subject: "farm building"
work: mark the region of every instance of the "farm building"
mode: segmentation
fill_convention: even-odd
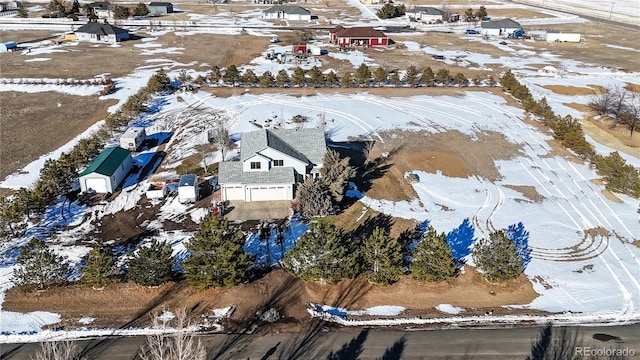
[[[389,39],[385,34],[371,27],[355,27],[351,28],[346,28],[335,33],[336,44],[343,46],[364,46],[368,47],[385,46],[389,45]]]
[[[173,7],[172,3],[168,2],[151,2],[149,5],[149,15],[152,16],[159,16],[166,15],[170,13],[173,13]]]
[[[82,192],[92,190],[98,193],[113,193],[124,179],[130,170],[133,164],[131,153],[127,150],[117,147],[112,147],[106,149],[96,157],[86,169],[79,174],[80,187]]]
[[[434,23],[438,21],[444,21],[445,14],[442,10],[432,7],[416,7],[411,10],[406,12],[406,15],[411,19],[415,19],[413,20],[423,22],[430,23]]]
[[[263,11],[262,17],[265,19],[278,19],[294,21],[310,21],[312,17],[310,11],[306,9],[299,6],[291,5],[276,5]]]
[[[22,5],[21,1],[17,0],[14,0],[6,2],[5,8],[8,10],[14,10],[18,9]]]
[[[219,175],[218,182],[221,188],[221,197],[222,201],[233,200],[241,200],[246,202],[284,200],[292,200],[295,193],[296,184],[308,177],[319,177],[326,148],[325,136],[323,129],[265,129],[242,134],[240,154],[240,161],[227,161],[219,163]]]
[[[329,30],[330,35],[330,39],[331,43],[337,43],[337,33],[338,33],[345,29],[343,26],[339,25],[337,25],[337,26]]]
[[[97,17],[103,19],[108,18],[112,18],[114,13],[113,14],[113,9],[110,3],[108,2],[96,2],[89,4],[89,6]]]
[[[130,151],[136,151],[140,146],[144,140],[146,136],[145,129],[141,127],[129,127],[125,132],[120,139],[120,147],[121,147]]]
[[[508,18],[492,21],[485,21],[481,22],[481,31],[482,35],[497,36],[507,36],[517,31],[522,31],[522,26],[517,22]]]
[[[292,52],[295,53],[307,53],[308,47],[309,46],[305,43],[296,43],[292,45]]]
[[[129,34],[128,30],[117,27],[107,23],[90,22],[75,30],[76,38],[79,41],[99,42],[110,43],[115,43],[129,39]]]
[[[555,31],[547,31],[545,37],[546,41],[549,42],[580,42],[581,40],[581,34],[577,33],[563,33]]]
[[[14,51],[18,50],[17,43],[14,41],[6,41],[8,42],[4,42],[0,43],[0,52],[3,52]]]
[[[199,191],[197,182],[197,178],[195,174],[187,174],[181,176],[178,187],[178,199],[180,203],[192,203],[198,200]]]

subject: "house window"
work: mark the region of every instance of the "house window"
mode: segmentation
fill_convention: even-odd
[[[250,164],[250,168],[254,170],[261,169],[261,163],[259,162],[251,162]]]
[[[275,167],[279,167],[284,166],[284,161],[282,160],[273,160],[273,166]]]

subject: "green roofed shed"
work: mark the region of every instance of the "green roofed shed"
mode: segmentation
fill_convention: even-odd
[[[106,149],[95,158],[84,171],[80,172],[80,184],[82,192],[92,190],[98,193],[112,193],[126,176],[131,168],[133,164],[130,151],[119,147],[112,147]]]

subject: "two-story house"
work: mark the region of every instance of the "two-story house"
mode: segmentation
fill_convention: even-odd
[[[292,200],[295,195],[296,184],[303,181],[307,177],[319,177],[326,149],[325,135],[323,129],[264,129],[242,134],[240,149],[240,161],[226,161],[219,164],[219,181],[222,200],[241,200],[246,202],[282,200]]]

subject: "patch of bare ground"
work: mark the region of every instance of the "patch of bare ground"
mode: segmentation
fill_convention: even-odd
[[[533,202],[540,203],[546,198],[538,193],[534,186],[524,185],[503,185],[506,187],[514,190],[520,193],[528,200]],[[523,201],[523,199],[515,199],[515,201]]]
[[[586,113],[583,118],[582,125],[584,132],[597,142],[617,150],[636,157],[640,157],[640,136],[634,132],[633,137],[630,137],[630,131],[626,127],[618,125],[616,127],[613,119],[594,119],[590,113]]]
[[[106,109],[115,103],[115,100],[104,101],[95,96],[75,96],[52,92],[34,93],[0,92],[0,148],[0,179],[22,168],[39,157],[60,147],[107,115]]]
[[[556,94],[565,95],[569,95],[573,96],[578,95],[590,95],[594,93],[597,89],[602,89],[602,87],[595,85],[589,85],[589,88],[572,86],[558,85],[544,85],[543,88],[550,90]]]
[[[624,201],[622,200],[612,192],[606,189],[603,189],[601,192],[606,198],[612,201],[619,203],[623,203]]]
[[[31,30],[27,29],[15,30],[4,30],[4,29],[0,31],[0,42],[10,41],[14,41],[18,43],[23,43],[39,41],[43,39],[47,39],[51,37],[58,37],[59,32],[50,31],[46,30]],[[3,53],[0,59],[4,60],[4,56],[8,54]]]
[[[547,25],[543,27],[536,25],[524,26],[525,32],[536,30],[553,30],[564,32],[580,33],[584,40],[579,43],[548,43],[544,41],[527,41],[526,44],[542,51],[551,52],[567,59],[571,59],[596,66],[600,66],[623,69],[627,71],[640,71],[640,65],[637,60],[637,52],[628,50],[629,44],[637,42],[633,31],[619,28],[614,25],[600,23],[587,22],[583,23],[571,23]],[[613,45],[621,48],[614,48],[606,45]]]
[[[553,16],[545,13],[527,9],[519,8],[496,8],[488,10],[490,17],[496,17],[500,18],[504,17],[521,18],[534,18],[549,18]]]
[[[640,240],[636,240],[632,242],[632,244],[640,248]]]
[[[358,201],[339,214],[328,217],[336,226],[348,232],[354,230],[369,221],[375,220],[381,213],[367,207],[362,202]],[[397,238],[403,231],[415,229],[416,221],[397,217],[390,217],[390,237]]]
[[[410,316],[443,316],[433,308],[443,302],[466,308],[466,314],[483,313],[506,305],[530,303],[537,295],[529,281],[524,276],[503,284],[489,284],[473,268],[467,267],[466,273],[443,283],[419,283],[404,275],[396,284],[386,287],[378,287],[361,278],[343,281],[335,285],[303,281],[293,277],[283,270],[275,270],[252,282],[229,289],[198,290],[188,286],[184,282],[170,283],[154,288],[149,288],[128,283],[111,285],[99,290],[77,286],[70,286],[33,293],[24,293],[14,288],[8,291],[3,306],[4,310],[21,312],[48,311],[61,314],[62,322],[53,326],[78,327],[77,319],[88,315],[96,319],[91,327],[124,327],[149,325],[149,312],[160,312],[163,308],[176,309],[186,306],[195,318],[201,315],[211,315],[211,310],[233,305],[236,309],[228,324],[228,330],[238,329],[255,319],[256,312],[272,308],[277,309],[282,318],[276,326],[279,331],[299,331],[301,325],[310,321],[305,305],[311,302],[355,309],[392,304],[406,307]]]

